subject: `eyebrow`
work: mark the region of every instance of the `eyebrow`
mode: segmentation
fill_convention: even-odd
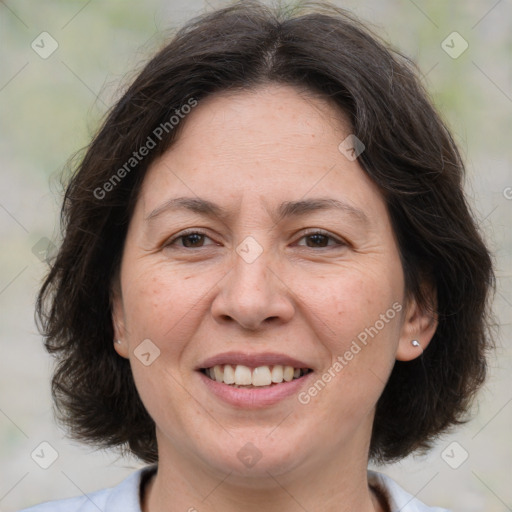
[[[353,217],[357,220],[365,224],[369,223],[367,215],[361,210],[345,202],[331,198],[312,198],[295,201],[286,201],[281,204],[277,211],[277,222],[290,217],[299,217],[313,212],[325,210],[336,210],[341,211]],[[145,221],[149,223],[165,212],[173,211],[184,209],[202,215],[217,218],[221,220],[227,219],[230,215],[229,211],[219,205],[205,199],[190,197],[177,197],[169,199],[155,209],[145,217]]]

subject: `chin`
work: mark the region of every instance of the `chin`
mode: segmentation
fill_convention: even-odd
[[[265,428],[259,435],[254,432],[254,428],[251,428],[251,434],[245,435],[239,431],[232,437],[226,435],[224,439],[226,443],[224,445],[212,442],[203,457],[207,465],[224,474],[231,474],[230,478],[241,478],[240,482],[252,482],[256,487],[259,481],[267,480],[267,487],[270,475],[275,476],[288,473],[298,466],[307,458],[307,454],[297,449],[305,444],[299,441],[293,442],[289,435],[285,438],[277,436],[269,437],[273,429]]]

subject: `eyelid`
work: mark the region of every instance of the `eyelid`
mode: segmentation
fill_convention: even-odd
[[[319,228],[307,228],[302,233],[300,237],[297,241],[299,241],[308,236],[318,234],[327,237],[336,242],[338,246],[346,246],[350,244],[343,239],[338,237],[323,229]],[[169,239],[164,242],[163,246],[166,247],[172,245],[181,238],[185,237],[191,234],[198,234],[203,235],[208,238],[214,242],[214,244],[207,244],[210,245],[218,245],[213,240],[204,229],[198,228],[190,228],[185,230],[178,233]],[[189,249],[185,247],[181,247],[179,248]],[[332,245],[327,247],[333,247]],[[317,249],[323,249],[321,247]]]
[[[190,228],[180,232],[168,239],[163,243],[163,247],[166,247],[172,245],[181,238],[188,236],[186,235],[197,234],[203,235],[207,238],[211,238],[206,231],[200,228]],[[184,250],[188,248],[182,247]]]
[[[305,237],[317,234],[325,236],[335,241],[339,245],[345,246],[349,245],[347,241],[330,233],[330,232],[320,228],[307,228],[306,231],[301,234],[300,240]]]

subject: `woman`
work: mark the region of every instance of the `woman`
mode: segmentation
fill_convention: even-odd
[[[384,475],[367,471],[368,460],[385,463],[428,448],[436,437],[463,419],[485,375],[485,352],[489,347],[487,303],[494,278],[490,258],[462,192],[463,165],[450,134],[427,99],[412,66],[342,10],[319,4],[310,9],[273,10],[253,2],[244,2],[192,21],[148,63],[105,120],[69,185],[63,207],[64,241],[39,295],[38,308],[47,348],[60,361],[51,387],[63,421],[74,436],[98,446],[122,448],[150,464],[114,488],[87,496],[35,506],[31,511],[190,511],[287,510],[432,511]]]

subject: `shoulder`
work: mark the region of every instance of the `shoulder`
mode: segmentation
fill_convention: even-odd
[[[47,502],[24,509],[18,512],[98,512],[98,510],[105,512],[141,512],[140,505],[140,488],[142,479],[152,473],[156,470],[156,466],[148,466],[133,473],[115,487],[105,489],[77,497]]]
[[[387,497],[391,512],[451,512],[446,509],[437,507],[430,507],[426,505],[400,487],[396,482],[386,475],[372,471],[368,471],[368,481],[371,486],[377,487]]]
[[[78,497],[47,502],[39,504],[21,511],[19,512],[85,512],[101,510],[105,510],[105,504],[111,493],[112,489],[104,489],[99,491]]]

